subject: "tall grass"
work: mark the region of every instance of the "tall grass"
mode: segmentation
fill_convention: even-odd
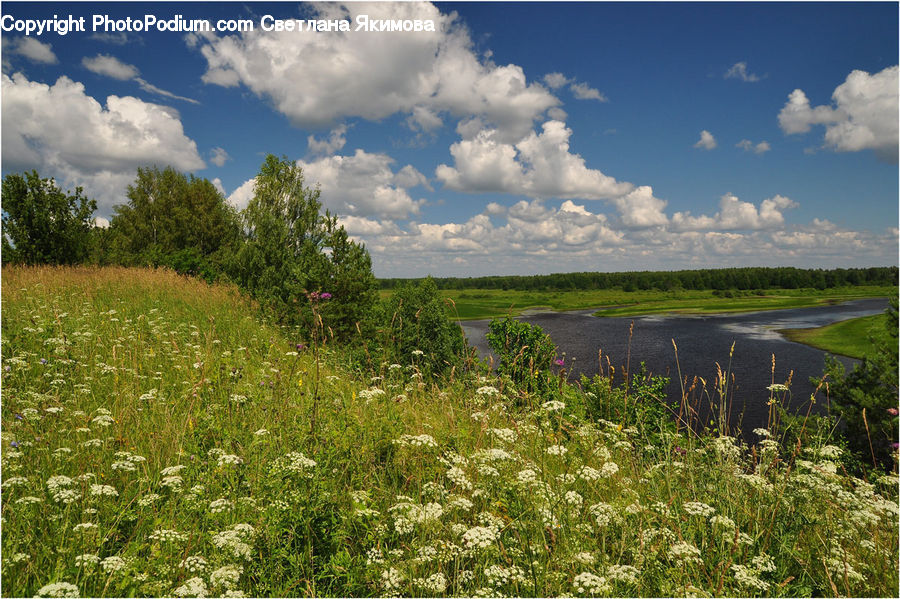
[[[3,270],[2,391],[2,592],[3,596],[364,596],[626,595],[897,596],[898,511],[896,475],[863,482],[841,471],[840,450],[821,439],[784,449],[761,429],[751,447],[732,437],[702,437],[662,420],[636,428],[611,420],[589,420],[585,393],[567,384],[551,398],[525,394],[509,381],[473,367],[440,382],[429,382],[413,367],[374,363],[375,372],[356,373],[340,348],[312,343],[295,332],[259,322],[255,309],[231,289],[148,270],[19,268]]]

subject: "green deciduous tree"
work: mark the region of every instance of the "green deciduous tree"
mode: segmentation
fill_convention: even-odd
[[[2,185],[2,254],[4,263],[47,264],[72,264],[84,261],[89,253],[93,213],[96,208],[96,202],[82,195],[82,187],[67,193],[58,188],[53,179],[41,178],[35,170],[23,175],[11,174],[4,178]]]
[[[125,264],[166,265],[191,274],[202,274],[197,270],[215,269],[238,242],[240,229],[237,215],[214,185],[205,178],[189,177],[169,167],[161,171],[155,168],[138,168],[137,178],[127,191],[128,203],[116,207],[105,243],[111,261]]]
[[[313,327],[311,294],[329,294],[315,303],[317,312],[322,316],[325,328],[338,337],[347,337],[354,331],[357,323],[368,317],[377,297],[376,282],[371,270],[371,260],[366,248],[349,239],[346,232],[328,212],[321,213],[320,192],[305,185],[302,169],[288,160],[268,155],[256,178],[254,195],[242,215],[244,239],[230,270],[235,281],[285,322]]]

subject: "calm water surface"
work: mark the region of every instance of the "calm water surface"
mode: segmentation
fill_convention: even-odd
[[[540,326],[565,354],[567,368],[571,371],[570,380],[577,380],[581,374],[598,374],[598,353],[602,351],[603,372],[607,372],[607,359],[620,373],[628,358],[629,329],[634,322],[630,357],[631,371],[636,373],[642,361],[651,373],[669,376],[668,401],[677,403],[681,396],[673,339],[677,345],[682,376],[692,379],[695,375],[704,378],[711,387],[716,378],[716,362],[725,370],[728,366],[730,347],[735,344],[730,369],[734,376],[734,400],[731,406],[731,423],[739,423],[744,432],[766,425],[773,354],[775,359],[774,381],[784,383],[792,373],[791,396],[793,405],[806,407],[808,398],[816,390],[809,382],[810,376],[821,376],[825,361],[825,352],[786,340],[776,329],[817,327],[842,320],[884,312],[888,304],[887,298],[853,300],[840,305],[734,314],[680,316],[662,316],[658,315],[618,318],[598,318],[590,315],[596,310],[539,313],[519,317],[525,321]],[[463,329],[470,343],[484,356],[489,354],[485,336],[489,320],[463,322]],[[824,410],[825,393],[819,392],[816,409]],[[856,360],[838,357],[849,368]]]

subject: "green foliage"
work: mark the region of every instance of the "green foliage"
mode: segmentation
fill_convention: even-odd
[[[441,297],[433,280],[428,278],[417,284],[411,283],[399,288],[382,306],[381,324],[384,328],[386,359],[403,364],[414,364],[429,373],[438,373],[446,371],[456,365],[465,352],[465,341],[461,329],[453,319],[453,313],[448,301]]]
[[[89,254],[92,225],[91,216],[96,208],[96,202],[82,195],[82,188],[76,188],[74,193],[66,193],[57,187],[53,179],[41,178],[35,170],[23,175],[11,174],[4,178],[2,185],[2,249],[3,263],[46,264],[74,264],[84,261]]]
[[[557,348],[549,336],[538,326],[508,317],[501,319],[493,319],[489,325],[489,330],[486,337],[490,347],[499,359],[498,373],[510,377],[520,390],[529,393],[539,394],[551,391],[559,386],[559,380],[551,371],[557,352]]]
[[[322,317],[324,328],[336,337],[345,338],[355,332],[356,324],[369,316],[376,299],[376,282],[371,270],[371,259],[364,247],[349,239],[346,232],[328,212],[321,214],[320,191],[306,186],[301,168],[288,160],[268,155],[257,176],[254,195],[243,214],[244,242],[237,253],[230,269],[233,279],[282,321],[291,324],[301,324],[309,330],[317,323],[313,309]],[[321,294],[330,294],[330,299],[312,302]]]
[[[827,356],[824,379],[827,384],[832,407],[843,423],[846,437],[851,448],[865,459],[872,457],[882,465],[888,466],[897,449],[891,445],[897,442],[898,433],[898,298],[893,298],[886,312],[885,330],[871,339],[872,351],[847,375],[843,365],[831,356]]]
[[[577,387],[564,385],[554,400],[524,408],[507,378],[469,371],[426,386],[406,368],[384,377],[357,376],[342,368],[344,349],[332,345],[315,354],[297,350],[294,332],[255,321],[252,308],[233,288],[150,269],[10,267],[3,270],[2,409],[3,529],[0,566],[4,595],[20,597],[73,595],[94,596],[556,596],[898,596],[897,475],[848,476],[835,460],[841,450],[814,437],[797,453],[782,453],[770,439],[751,448],[739,439],[625,423],[582,419]],[[632,376],[628,402],[643,394],[645,377]],[[320,417],[315,428],[308,426],[317,401]]]
[[[155,168],[138,168],[136,181],[127,188],[128,203],[116,207],[109,231],[104,234],[105,261],[126,265],[168,266],[184,274],[198,275],[210,279],[222,270],[222,263],[239,241],[239,227],[237,215],[214,185],[205,178],[189,177],[169,167],[161,171]]]
[[[646,369],[646,365],[642,362],[639,371],[627,381],[615,386],[611,376],[597,375],[590,377],[582,375],[580,383],[585,395],[586,410],[589,417],[595,420],[602,419],[634,426],[640,430],[649,431],[662,427],[675,429],[671,413],[665,407],[666,389],[669,382],[669,377],[651,375]]]

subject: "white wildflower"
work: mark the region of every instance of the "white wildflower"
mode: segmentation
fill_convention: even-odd
[[[497,531],[492,527],[486,527],[476,526],[465,531],[462,536],[462,540],[468,549],[482,549],[491,546],[498,537]]]
[[[224,454],[219,457],[217,463],[218,467],[222,467],[230,465],[239,465],[243,464],[243,459],[238,456],[230,454]]]
[[[566,447],[562,445],[553,445],[548,447],[545,451],[548,455],[561,456],[565,455],[569,451]]]
[[[211,573],[209,579],[211,585],[215,587],[222,587],[226,589],[231,589],[237,585],[244,568],[238,565],[231,564],[219,568]]]
[[[78,587],[73,584],[65,582],[58,582],[45,585],[38,590],[36,597],[55,597],[76,598],[80,597],[80,593]]]
[[[90,485],[90,493],[92,496],[107,497],[118,497],[118,491],[113,487],[109,485],[95,484]]]
[[[111,573],[117,572],[123,570],[127,566],[127,562],[123,558],[116,556],[111,556],[101,560],[101,567],[104,572]]]
[[[582,596],[594,596],[607,594],[611,589],[605,578],[596,575],[589,572],[582,572],[575,577],[573,584],[576,592]]]
[[[715,512],[715,508],[701,502],[687,502],[682,505],[684,510],[688,515],[699,516],[705,518],[710,518]]]
[[[199,555],[193,555],[186,558],[179,563],[180,567],[191,573],[203,573],[208,567],[208,563],[206,559]]]
[[[185,581],[184,584],[176,588],[172,593],[176,597],[193,597],[204,598],[208,596],[208,590],[203,579],[199,577],[194,577]]]
[[[150,540],[161,542],[183,542],[187,540],[187,533],[181,533],[177,531],[169,529],[156,529],[149,536]]]

